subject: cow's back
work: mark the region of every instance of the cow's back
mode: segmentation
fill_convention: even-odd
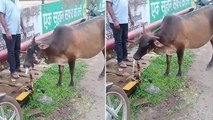
[[[181,16],[170,15],[165,17],[163,21],[160,30],[155,34],[161,37],[161,42],[165,44],[172,44],[178,47],[183,48],[181,47],[190,48],[198,48],[202,46],[207,43],[213,34],[213,6],[207,6],[189,13]]]
[[[73,27],[72,30],[70,38],[70,44],[68,47],[67,54],[75,54],[76,58],[90,58],[96,55],[102,50],[103,50],[105,43],[105,18],[102,16],[98,17],[97,17],[91,20],[81,24]]]
[[[206,44],[211,38],[213,34],[213,6],[207,6],[200,9],[183,16],[183,33],[185,37],[186,42],[185,47],[188,48],[198,48]]]
[[[53,33],[50,38],[47,42],[50,46],[44,52],[46,56],[48,56],[50,63],[57,63],[62,65],[68,62],[68,60],[80,58],[90,58],[96,55],[102,50],[103,50],[105,42],[105,21],[104,17],[97,17],[92,20],[84,22],[78,25],[72,26],[73,27],[60,26],[56,27]]]
[[[180,33],[182,28],[181,18],[179,16],[171,15],[167,15],[169,16],[165,16],[159,29],[159,30],[154,34],[162,39],[158,40],[165,45],[173,44]]]

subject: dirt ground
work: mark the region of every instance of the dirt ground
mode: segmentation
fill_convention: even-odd
[[[211,58],[213,51],[210,42],[208,44],[199,49],[191,50],[196,54],[195,60],[193,64],[187,74],[186,81],[187,81],[184,87],[173,93],[164,101],[160,104],[156,106],[152,107],[146,107],[138,113],[138,119],[141,120],[213,120],[213,82],[213,69],[209,71],[206,71],[206,67]],[[106,82],[112,82],[117,85],[121,87],[128,83],[128,76],[131,75],[132,66],[130,65],[133,63],[127,63],[129,68],[125,69],[118,69],[115,58],[111,60],[107,61],[107,75]],[[143,69],[149,66],[151,58],[157,56],[154,54],[148,54],[140,61],[142,69]],[[132,56],[135,52],[137,47],[130,50],[129,56]]]
[[[96,56],[90,59],[86,60],[84,60],[88,66],[87,68],[87,72],[84,77],[80,82],[78,85],[80,89],[80,91],[76,97],[70,101],[66,101],[56,110],[48,117],[41,117],[37,119],[42,120],[104,120],[105,108],[105,80],[104,78],[100,79],[98,77],[101,72],[104,65],[104,58],[102,54],[101,53]]]
[[[171,95],[168,99],[164,101],[160,104],[152,108],[148,107],[144,109],[146,110],[141,110],[138,115],[139,120],[213,120],[213,87],[213,69],[206,71],[206,66],[210,60],[213,51],[210,43],[208,43],[208,44],[199,49],[193,50],[195,52],[196,56],[195,60],[191,68],[188,72],[187,75],[187,83],[184,88],[181,89]]]
[[[85,76],[85,77],[80,83],[80,88],[92,99],[91,108],[88,112],[78,119],[79,120],[104,120],[105,114],[105,78],[99,79],[99,77],[98,77],[104,65],[105,59],[104,59],[102,54],[99,54],[99,55],[92,59],[87,62],[88,66],[88,71]]]
[[[28,87],[25,86],[29,85],[30,79],[29,75],[25,75],[25,69],[23,68],[21,68],[22,72],[18,72],[20,76],[20,78],[16,80],[17,79],[12,79],[10,75],[10,73],[8,69],[1,71],[0,72],[0,92],[2,92],[6,93],[11,96],[15,98],[16,97]],[[42,74],[42,70],[46,67],[47,67],[46,65],[42,64],[35,66],[35,70],[32,70],[31,72],[33,76],[33,81],[36,82],[36,79],[40,77]]]
[[[130,81],[131,81],[132,70],[133,68],[132,66],[133,62],[124,62],[127,64],[127,68],[123,69],[119,68],[117,64],[117,60],[116,59],[112,59],[108,61],[107,61],[106,65],[107,71],[106,69],[107,74],[106,81],[109,82],[113,82],[114,84],[120,86],[118,87],[123,87]],[[140,63],[141,71],[142,72],[147,67],[150,65],[150,59],[157,56],[156,54],[152,53],[146,55],[138,62]],[[134,47],[129,50],[128,56],[130,59],[134,59],[132,57],[135,52],[136,52],[137,48],[138,47]],[[137,70],[137,69],[138,68],[134,69]]]
[[[104,57],[101,53],[96,56],[90,59],[86,60],[84,60],[87,65],[87,71],[85,75],[78,85],[76,85],[80,88],[79,92],[76,97],[69,101],[64,101],[60,107],[54,111],[51,115],[47,117],[43,116],[42,115],[37,117],[37,120],[77,120],[75,119],[82,120],[102,120],[106,118],[104,118],[105,110],[105,78],[99,79],[99,77],[98,77],[101,72],[104,65]],[[1,84],[0,88],[0,92],[5,92],[14,97],[16,97],[21,92],[20,88],[25,85],[29,82],[29,78],[23,77],[13,82],[12,83],[9,75],[9,70],[5,70],[0,72],[0,83],[8,81],[14,85],[22,83],[20,87],[9,87],[5,84]],[[41,76],[43,72],[41,72],[43,67],[48,67],[45,65],[38,65],[40,66],[36,66],[36,70],[33,70],[34,76],[35,79]],[[23,73],[19,73],[23,76],[25,76],[24,71]]]

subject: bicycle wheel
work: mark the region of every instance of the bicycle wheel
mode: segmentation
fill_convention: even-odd
[[[106,101],[107,107],[108,105],[110,109],[111,107],[111,112],[112,112],[118,116],[117,118],[113,118],[112,114],[108,112],[106,112],[106,120],[130,120],[130,109],[128,101],[128,98],[125,92],[119,87],[115,85],[111,85],[113,86],[107,91],[106,96]]]
[[[6,95],[0,102],[0,120],[23,120],[23,116],[21,110],[21,108],[17,101],[13,98],[9,96]]]

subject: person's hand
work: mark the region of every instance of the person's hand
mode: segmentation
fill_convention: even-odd
[[[6,31],[6,36],[8,40],[12,40],[12,34],[8,31]]]
[[[116,19],[114,22],[114,26],[116,29],[120,29],[120,26],[118,21]]]

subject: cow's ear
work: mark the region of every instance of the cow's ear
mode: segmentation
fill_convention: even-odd
[[[157,40],[155,40],[154,43],[155,47],[156,46],[160,48],[165,46]]]
[[[159,40],[160,40],[160,37],[155,35],[149,34],[149,35],[152,39]]]
[[[46,44],[42,44],[42,43],[37,46],[41,49],[46,49],[50,46]]]

